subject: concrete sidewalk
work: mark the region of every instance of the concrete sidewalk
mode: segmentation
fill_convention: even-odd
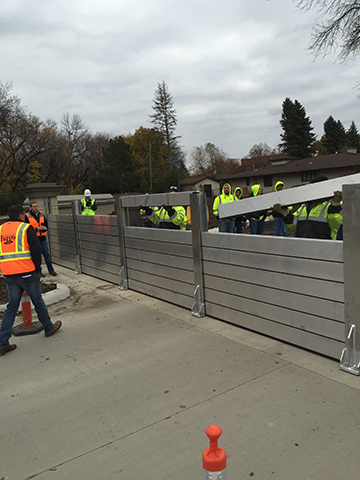
[[[242,329],[209,318],[195,319],[187,310],[129,291],[122,292],[115,286],[57,266],[57,281],[71,288],[70,298],[49,307],[52,320],[63,320],[63,328],[53,337],[45,338],[43,334],[12,338],[19,348],[0,358],[1,391],[0,396],[0,479],[13,480],[33,479],[42,480],[140,480],[194,480],[203,478],[201,456],[208,443],[204,430],[209,424],[218,424],[223,430],[219,444],[228,454],[228,480],[258,479],[321,480],[357,479],[360,475],[360,404],[359,400],[360,378],[339,370],[339,363]]]

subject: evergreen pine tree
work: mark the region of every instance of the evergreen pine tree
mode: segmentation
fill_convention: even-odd
[[[293,103],[290,98],[286,98],[282,105],[283,109],[280,124],[284,132],[280,136],[283,142],[279,146],[282,151],[290,156],[304,158],[312,156],[315,152],[314,143],[315,145],[316,135],[312,131],[313,129],[310,118],[306,116],[305,108],[296,100]]]
[[[126,142],[124,136],[119,136],[109,141],[108,147],[103,148],[102,157],[102,164],[97,173],[88,179],[88,184],[92,190],[95,190],[99,193],[121,193],[139,191],[141,179],[136,174],[131,147]]]
[[[357,129],[356,125],[354,121],[352,121],[350,126],[346,133],[346,146],[350,148],[356,148],[358,153],[360,153],[360,135]]]
[[[176,111],[174,108],[174,103],[173,98],[168,88],[167,84],[163,81],[162,83],[158,83],[157,89],[155,91],[155,95],[152,107],[155,112],[153,115],[149,115],[151,121],[155,126],[164,136],[168,151],[169,168],[172,168],[174,154],[177,148],[177,139],[181,137],[175,137],[174,133],[177,123]]]
[[[346,141],[346,131],[339,119],[337,122],[332,116],[329,116],[327,120],[324,123],[324,127],[325,137],[323,145],[326,150],[328,154],[333,154],[341,151],[341,149],[345,147]]]

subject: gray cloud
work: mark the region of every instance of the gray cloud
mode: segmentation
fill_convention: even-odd
[[[299,14],[290,0],[267,1],[263,0],[245,1],[221,0],[204,1],[126,0],[114,1],[55,0],[51,2],[15,0],[1,7],[0,29],[2,82],[13,82],[13,93],[19,96],[30,112],[44,120],[50,117],[59,122],[63,113],[78,113],[92,131],[106,131],[114,135],[130,133],[141,126],[149,127],[148,115],[152,113],[151,107],[157,82],[166,81],[173,95],[178,116],[177,134],[182,136],[181,142],[188,152],[206,142],[214,143],[232,157],[243,157],[255,143],[266,142],[272,147],[279,143],[281,106],[286,97],[300,100],[312,120],[318,138],[322,135],[323,122],[331,115],[341,120],[346,128],[353,119],[360,128],[358,91],[353,86],[359,80],[355,62],[340,65],[331,57],[314,61],[307,48],[316,13]]]

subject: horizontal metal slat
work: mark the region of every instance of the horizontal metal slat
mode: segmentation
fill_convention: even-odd
[[[206,309],[207,315],[214,317],[251,330],[294,345],[328,356],[335,359],[339,359],[344,346],[344,342],[308,332],[304,330],[295,329],[289,326],[274,322],[270,322],[266,319],[246,314],[240,314],[233,310],[213,304],[206,304]]]
[[[194,291],[194,285],[183,282],[178,281],[174,278],[167,278],[154,275],[142,272],[136,270],[128,269],[128,276],[129,280],[136,280],[152,285],[162,288],[166,290],[183,294],[183,295],[192,296]]]
[[[192,284],[194,280],[194,276],[193,272],[191,272],[177,268],[175,273],[173,267],[139,261],[127,258],[127,265],[128,271],[133,270],[163,277],[170,278],[176,273],[176,279],[181,282]]]
[[[167,229],[160,229],[140,227],[124,227],[124,233],[125,239],[131,238],[135,239],[152,240],[159,242],[182,244],[192,246],[192,236],[190,231],[175,230]]]
[[[79,240],[82,241],[91,243],[92,242],[95,244],[100,244],[105,243],[109,245],[119,245],[119,240],[118,236],[103,235],[90,233],[80,232],[79,235]]]
[[[145,295],[148,295],[173,304],[180,306],[184,308],[191,309],[193,302],[193,298],[179,293],[180,292],[173,292],[160,288],[156,286],[144,283],[135,279],[129,279],[128,285],[130,289],[136,291]]]
[[[104,238],[109,236],[114,237],[118,237],[118,228],[116,227],[110,226],[106,228],[104,228],[104,226],[97,224],[92,225],[90,224],[78,224],[78,231],[80,235],[87,235],[91,234],[100,236]]]
[[[89,275],[102,280],[107,281],[114,284],[119,284],[119,273],[113,273],[106,271],[100,270],[84,265],[83,268],[82,273]]]
[[[254,285],[267,286],[291,292],[294,292],[305,295],[309,295],[339,302],[344,302],[344,287],[343,283],[335,282],[331,279],[326,280],[300,277],[296,275],[287,274],[259,269],[206,261],[203,264],[203,271],[205,275],[213,276],[223,278],[227,278],[241,280]]]
[[[113,245],[105,243],[101,243],[89,242],[82,240],[81,240],[79,246],[80,244],[81,253],[84,249],[85,250],[89,252],[88,255],[98,256],[98,253],[101,253],[115,256],[120,258],[120,249],[118,245]]]
[[[228,294],[221,293],[207,289],[205,291],[205,298],[206,304],[213,304],[236,311],[238,315],[246,314],[267,319],[270,323],[275,322],[280,323],[302,330],[306,330],[338,339],[344,337],[344,322],[338,322],[328,318],[320,317],[306,313],[287,309],[279,305],[274,305],[262,303],[252,299],[235,297],[235,296]]]
[[[193,259],[191,258],[182,257],[154,252],[145,251],[137,249],[128,248],[126,251],[127,259],[132,259],[144,262],[153,263],[151,264],[167,265],[175,268],[179,268],[193,272]]]
[[[272,272],[277,272],[298,275],[298,276],[322,279],[326,280],[330,278],[337,282],[343,283],[343,265],[340,263],[320,261],[313,259],[289,257],[269,255],[263,253],[243,252],[239,252],[232,250],[223,250],[205,247],[202,251],[204,261],[210,261],[255,268],[261,270],[266,270]]]
[[[116,274],[118,275],[120,271],[120,265],[118,265],[110,263],[98,261],[98,260],[86,257],[81,257],[82,262],[82,266],[85,266],[91,268],[95,270],[103,271],[111,273]]]
[[[188,245],[170,243],[151,241],[144,240],[131,238],[132,239],[126,238],[125,243],[126,249],[130,248],[159,253],[163,253],[176,256],[183,257],[192,258],[193,251],[192,246]]]
[[[267,305],[275,305],[287,309],[327,318],[342,322],[344,321],[344,304],[314,297],[301,295],[293,292],[277,290],[273,288],[249,284],[231,279],[215,277],[206,275],[204,278],[205,289],[215,290],[220,293],[221,292],[231,295],[240,303],[245,299],[249,299],[258,303],[263,303]]]
[[[75,250],[75,238],[65,237],[64,238],[60,237],[56,234],[55,235],[51,234],[50,239],[51,245],[51,249],[55,244],[59,245],[59,247],[68,249],[69,248],[73,247]]]
[[[343,249],[342,242],[338,242],[330,240],[309,239],[290,237],[279,237],[266,235],[229,234],[204,232],[202,235],[202,243],[203,247],[207,247],[216,248],[220,250],[224,249],[249,252],[265,253],[280,256],[305,258],[308,259],[314,259],[338,262],[343,263]]]

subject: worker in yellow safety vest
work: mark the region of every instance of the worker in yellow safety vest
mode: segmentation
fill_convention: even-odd
[[[145,210],[146,216],[155,224],[159,226],[159,228],[170,229],[186,230],[187,221],[186,216],[185,208],[182,206],[174,206],[164,205],[156,209],[154,208],[146,207]],[[170,189],[170,193],[175,193],[178,191],[177,187],[173,186]]]
[[[97,205],[95,199],[91,198],[91,191],[87,188],[84,192],[84,194],[85,198],[81,199],[81,207],[82,215],[95,215],[95,211],[97,210]]]

